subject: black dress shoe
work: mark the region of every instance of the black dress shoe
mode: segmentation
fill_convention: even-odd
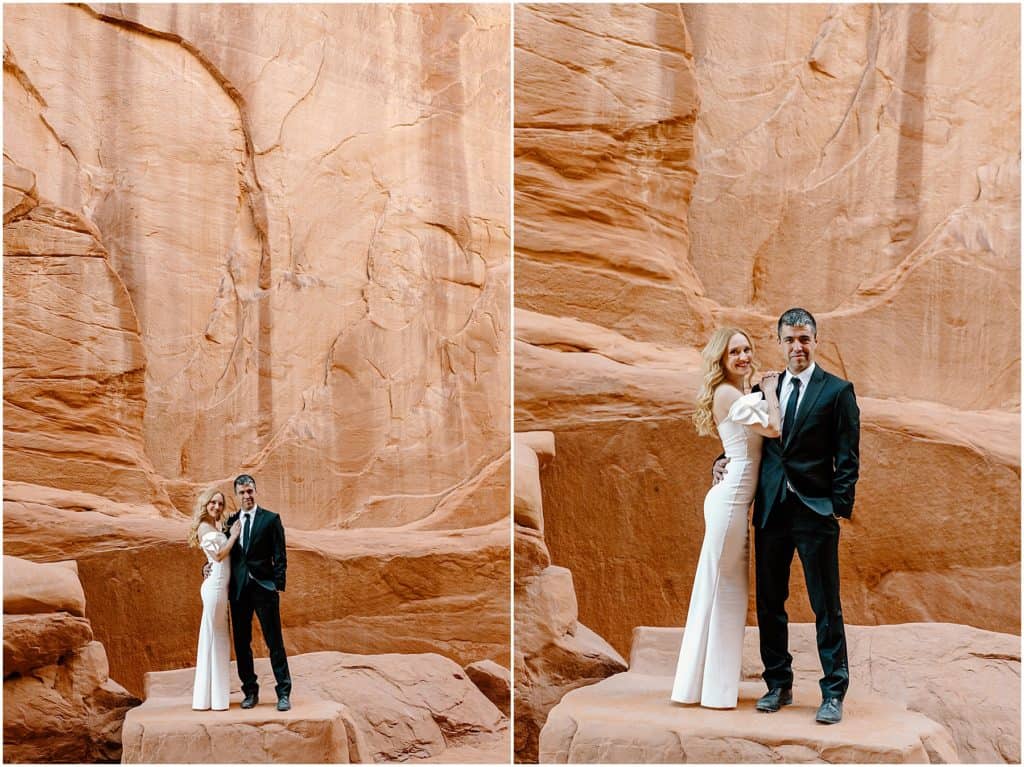
[[[792,704],[792,687],[777,687],[771,689],[756,702],[756,710],[763,712],[776,712],[783,706]]]
[[[832,724],[839,723],[842,719],[842,699],[838,698],[825,698],[819,708],[815,718],[818,723],[827,724]]]
[[[277,710],[281,712],[287,711],[291,709],[291,705],[288,696],[282,696],[278,698],[277,706]]]
[[[258,693],[252,693],[245,696],[240,705],[242,709],[253,709],[258,702]]]

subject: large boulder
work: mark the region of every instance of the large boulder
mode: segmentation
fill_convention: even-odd
[[[490,660],[482,660],[467,665],[463,668],[468,677],[481,691],[506,717],[510,715],[512,701],[511,696],[511,676],[508,669]]]
[[[508,753],[508,721],[452,660],[433,654],[359,655],[335,652],[319,652],[289,657],[289,666],[293,682],[292,711],[277,713],[272,697],[273,677],[268,660],[258,660],[255,667],[266,699],[250,711],[238,708],[242,695],[232,667],[232,708],[223,712],[195,712],[190,707],[194,668],[146,674],[146,702],[131,711],[124,728],[124,763],[232,763],[241,761],[321,763],[401,761],[427,759],[446,761],[455,754],[487,756],[489,761],[505,761]]]
[[[3,581],[4,585],[3,604],[4,614],[19,615],[29,615],[37,613],[66,613],[72,616],[84,616],[86,602],[79,576],[77,563],[73,560],[57,562],[46,568],[40,568],[35,563],[13,556],[4,555],[3,560]]]
[[[127,710],[141,702],[109,677],[106,652],[100,642],[94,641],[90,622],[81,616],[84,603],[74,561],[40,564],[4,556],[4,757],[7,762],[92,762],[119,761],[121,753],[121,729]]]

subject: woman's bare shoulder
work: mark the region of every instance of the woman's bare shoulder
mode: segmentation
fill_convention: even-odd
[[[717,406],[721,404],[729,405],[741,396],[743,396],[743,392],[731,384],[724,382],[718,385],[714,392],[714,404]]]

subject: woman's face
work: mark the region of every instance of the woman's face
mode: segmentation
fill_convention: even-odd
[[[225,507],[225,497],[219,492],[213,495],[206,505],[205,508],[206,513],[210,515],[210,517],[218,522]]]
[[[723,360],[723,367],[728,378],[733,381],[744,381],[751,374],[752,360],[752,352],[750,344],[746,337],[740,333],[736,333],[730,339]]]

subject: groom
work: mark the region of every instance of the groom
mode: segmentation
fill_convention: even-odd
[[[838,554],[839,518],[851,518],[859,469],[859,411],[852,384],[823,370],[814,360],[817,343],[816,321],[808,311],[795,307],[782,314],[777,323],[778,340],[788,366],[777,382],[782,419],[781,438],[764,440],[754,511],[756,601],[764,679],[770,690],[756,702],[757,711],[773,712],[792,702],[792,657],[788,651],[788,621],[785,607],[794,552],[800,556],[810,603],[815,614],[817,648],[824,676],[820,681],[823,701],[816,714],[816,722],[832,725],[842,720],[842,704],[849,682],[846,641],[840,601]]]
[[[258,703],[258,681],[255,673],[251,646],[253,614],[257,616],[270,656],[271,664],[276,681],[277,711],[290,711],[291,680],[282,636],[279,609],[279,592],[284,592],[287,568],[284,528],[278,515],[256,505],[256,480],[243,473],[234,480],[234,489],[241,511],[228,520],[229,527],[236,519],[241,521],[242,534],[230,553],[231,569],[229,596],[235,654],[244,697],[240,708],[251,709]]]

